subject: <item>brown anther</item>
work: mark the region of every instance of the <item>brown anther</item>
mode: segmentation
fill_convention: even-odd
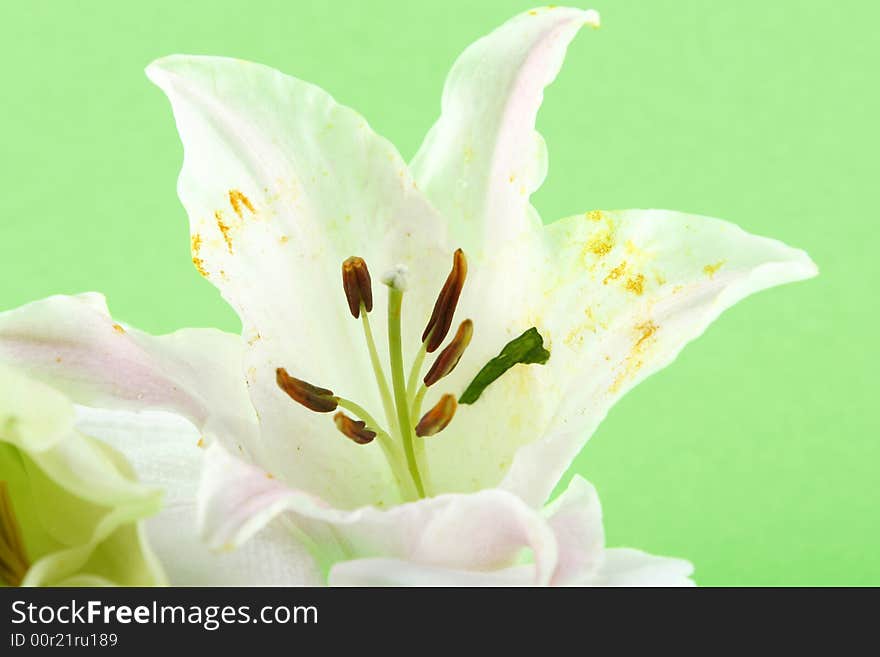
[[[444,394],[436,405],[425,414],[418,423],[415,429],[417,436],[424,437],[435,435],[447,427],[453,418],[457,408],[457,402],[455,396],[450,394]]]
[[[276,368],[276,381],[278,386],[295,401],[311,410],[322,413],[330,412],[336,409],[338,404],[332,390],[321,388],[290,376],[284,368]]]
[[[462,249],[457,249],[454,254],[452,270],[448,276],[435,304],[432,314],[424,331],[422,337],[423,342],[427,341],[426,351],[431,354],[443,343],[450,328],[455,310],[467,275],[467,262]]]
[[[467,319],[462,323],[450,344],[441,351],[423,380],[425,386],[429,387],[453,371],[471,340],[473,333],[473,320]]]
[[[346,259],[342,264],[342,276],[343,286],[351,314],[357,319],[359,316],[362,303],[367,313],[371,312],[373,305],[370,275],[366,263],[362,258],[353,256]]]
[[[335,414],[333,418],[335,425],[341,433],[356,443],[361,445],[370,443],[376,436],[376,432],[366,428],[365,422],[350,418],[340,411]]]

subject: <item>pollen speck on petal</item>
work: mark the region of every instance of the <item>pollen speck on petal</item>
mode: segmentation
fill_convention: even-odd
[[[228,193],[230,203],[234,211],[239,218],[243,219],[242,207],[247,208],[251,214],[256,214],[256,211],[249,198],[242,192],[236,189],[231,189]]]

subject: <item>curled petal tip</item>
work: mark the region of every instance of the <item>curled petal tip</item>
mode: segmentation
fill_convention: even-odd
[[[584,17],[584,24],[596,28],[600,28],[600,15],[598,11],[591,9],[585,12]]]

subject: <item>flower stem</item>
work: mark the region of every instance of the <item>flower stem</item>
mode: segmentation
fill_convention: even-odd
[[[384,411],[386,416],[386,420],[389,424],[392,431],[395,431],[396,423],[396,419],[390,391],[377,351],[368,315],[365,308],[362,304],[360,313],[366,342],[368,347],[371,362],[382,401]]]
[[[392,382],[397,415],[399,432],[402,439],[405,454],[409,471],[419,496],[426,497],[414,449],[414,433],[409,411],[402,352],[401,321],[401,315],[403,292],[389,285],[388,324],[388,332]]]

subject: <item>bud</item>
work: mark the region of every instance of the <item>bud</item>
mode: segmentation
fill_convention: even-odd
[[[277,368],[276,373],[276,381],[278,386],[295,401],[315,412],[326,413],[335,410],[338,404],[332,391],[318,387],[290,376],[284,368]]]
[[[423,416],[417,425],[415,429],[417,436],[424,437],[435,435],[447,427],[453,418],[457,408],[457,403],[455,397],[450,394],[444,394],[436,405]]]
[[[338,430],[347,437],[356,443],[361,445],[370,443],[376,436],[376,432],[366,428],[365,422],[350,418],[340,411],[334,415],[333,420]]]
[[[370,273],[363,258],[353,256],[345,260],[342,264],[342,278],[343,286],[351,314],[357,319],[359,316],[362,303],[367,313],[371,312],[373,305]]]
[[[473,333],[473,322],[467,318],[460,326],[455,336],[448,346],[439,354],[429,371],[423,379],[425,386],[430,386],[453,371],[471,340]]]
[[[457,249],[454,254],[452,269],[435,303],[434,309],[422,336],[422,342],[427,341],[426,351],[431,354],[442,344],[450,328],[455,311],[467,274],[467,262],[462,249]]]

